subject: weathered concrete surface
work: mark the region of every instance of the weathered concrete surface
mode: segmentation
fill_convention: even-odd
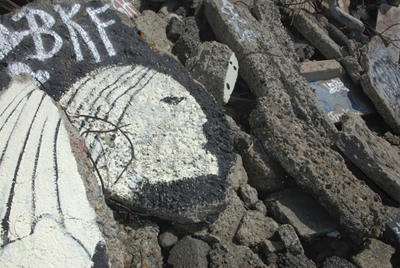
[[[332,257],[326,259],[323,263],[323,268],[357,268],[357,266],[356,266],[345,259],[336,256],[332,256]]]
[[[400,20],[400,8],[395,6],[390,5],[386,3],[382,3],[379,7],[376,24],[376,28],[375,29],[379,32],[384,34],[388,39],[397,40],[400,38],[400,26],[396,25]],[[399,63],[399,57],[400,49],[396,47],[398,47],[398,41],[393,41],[393,43],[390,43],[387,47],[388,52],[391,58],[395,63]]]
[[[236,161],[232,168],[231,173],[230,171],[229,179],[234,190],[238,191],[240,187],[246,185],[248,181],[247,173],[244,167],[243,166],[242,157],[238,154],[236,154]]]
[[[371,100],[379,113],[396,134],[400,134],[400,73],[396,63],[391,58],[388,52],[379,36],[374,36],[368,44],[368,51],[363,56],[361,62],[366,73],[361,77],[361,84],[365,93]]]
[[[271,218],[263,215],[257,211],[246,211],[246,212],[242,219],[239,227],[237,232],[235,236],[236,241],[240,244],[250,247],[254,247],[260,244],[266,239],[271,238],[276,232],[278,228],[278,224]]]
[[[8,67],[0,69],[0,86],[4,86],[15,75],[24,71],[32,73],[66,109],[79,131],[117,129],[107,133],[86,133],[84,137],[104,181],[107,196],[126,205],[164,218],[196,222],[204,220],[210,214],[217,213],[225,208],[230,184],[228,178],[234,158],[227,124],[220,107],[203,87],[192,80],[187,72],[170,57],[164,58],[153,51],[139,35],[128,17],[99,2],[93,2],[77,4],[66,3],[54,6],[45,2],[34,2],[12,16],[8,15],[0,17],[0,39],[3,45],[0,49],[1,64]],[[27,29],[33,23],[42,23],[46,21],[45,27],[21,33],[21,29]],[[130,162],[134,149],[136,158]],[[80,18],[77,22],[70,19]]]
[[[340,63],[333,59],[332,60],[314,61],[309,61],[301,63],[301,74],[305,77],[307,81],[311,82],[313,81],[326,80],[342,76],[346,73]]]
[[[194,50],[186,62],[186,66],[193,78],[194,78],[204,85],[207,90],[212,93],[216,100],[223,105],[227,104],[235,86],[239,68],[237,59],[234,53],[225,45],[214,41],[212,42],[205,42],[198,46],[195,51]]]
[[[209,251],[209,257],[210,261],[209,268],[231,268],[250,267],[265,268],[267,267],[262,261],[257,254],[256,254],[249,248],[245,246],[237,245],[230,243],[225,244],[217,243],[213,245],[213,249]]]
[[[293,268],[315,268],[317,267],[313,261],[307,258],[304,254],[300,255],[293,255],[287,252],[287,253],[279,255],[279,259],[277,263],[278,267]]]
[[[298,65],[292,60],[296,57],[292,45],[280,22],[280,17],[278,12],[271,1],[256,1],[253,11],[257,19],[249,11],[245,6],[239,3],[235,6],[227,0],[206,0],[205,5],[205,14],[218,39],[228,45],[235,53],[239,61],[241,75],[253,92],[259,99],[258,106],[251,116],[250,121],[254,133],[262,142],[268,153],[282,165],[301,187],[312,193],[333,217],[337,219],[346,230],[361,236],[381,230],[386,219],[384,209],[378,196],[366,186],[361,184],[347,168],[341,156],[329,148],[331,142],[326,133],[334,132],[335,128],[324,113],[304,79],[300,75]],[[367,196],[366,200],[360,201],[356,195],[361,194]]]
[[[400,157],[397,151],[384,139],[376,136],[367,126],[361,117],[353,114],[346,114],[341,117],[342,127],[342,131],[335,133],[334,139],[339,149],[367,176],[373,181],[383,190],[387,193],[396,201],[400,204]]]
[[[277,201],[266,202],[268,211],[269,211],[273,214],[275,219],[279,220],[283,223],[288,223],[292,225],[303,240],[310,240],[315,237],[321,236],[330,232],[337,227],[335,221],[321,205],[310,195],[298,188],[293,188],[291,189],[286,189],[279,193],[273,194],[267,197],[268,200],[275,200]]]
[[[304,255],[304,250],[299,238],[298,237],[292,225],[288,224],[284,224],[280,226],[279,225],[278,232],[282,241],[283,242],[288,253],[289,253],[295,256],[298,255]]]
[[[328,59],[342,59],[342,54],[340,48],[329,36],[324,30],[323,28],[319,26],[316,20],[300,9],[294,16],[293,24],[300,33],[314,46]]]
[[[173,267],[191,267],[208,268],[208,262],[207,257],[208,253],[211,248],[204,242],[200,240],[187,236],[181,240],[176,243],[170,252],[169,258],[168,259],[168,263]]]
[[[84,143],[68,121],[63,112],[44,91],[38,89],[30,75],[22,74],[13,78],[8,88],[4,88],[0,97],[0,138],[1,142],[0,177],[2,193],[1,203],[1,250],[0,267],[30,266],[72,266],[88,267],[97,266],[108,267],[111,262],[114,267],[123,266],[123,254],[115,232],[116,226],[111,212],[106,205],[91,170]],[[113,251],[110,259],[106,247]]]
[[[156,50],[159,50],[167,54],[171,54],[172,50],[173,44],[167,37],[166,29],[168,24],[154,12],[150,10],[146,10],[142,15],[136,16],[132,19],[136,26],[141,32],[141,34],[145,41],[150,45]]]
[[[373,268],[377,267],[386,268],[391,268],[392,266],[390,261],[392,254],[396,251],[393,247],[382,242],[376,239],[368,239],[365,243],[363,248],[357,255],[352,257],[352,261],[360,268]]]

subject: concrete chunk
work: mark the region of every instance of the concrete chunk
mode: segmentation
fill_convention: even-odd
[[[378,267],[385,268],[391,268],[392,266],[390,261],[392,254],[396,251],[393,247],[382,242],[376,239],[368,239],[365,243],[364,247],[357,255],[352,257],[353,262],[360,268],[374,268]]]
[[[330,232],[337,227],[335,221],[321,205],[310,195],[309,195],[299,188],[295,188],[291,189],[287,189],[277,194],[273,194],[267,197],[267,200],[277,200],[270,202],[266,202],[268,210],[272,212],[275,218],[280,220],[283,223],[289,223],[294,227],[301,238],[305,240],[310,240],[315,237],[321,236]]]
[[[379,113],[396,134],[400,134],[400,104],[399,100],[400,96],[400,73],[396,63],[391,58],[388,52],[379,36],[374,36],[368,44],[368,52],[362,57],[362,62],[365,72],[361,79],[361,84],[365,93],[371,100]]]
[[[279,225],[278,232],[282,241],[283,242],[288,253],[289,253],[295,256],[298,255],[304,255],[304,250],[302,245],[292,225],[288,224],[284,224],[280,226]]]
[[[234,53],[226,45],[213,41],[215,42],[204,42],[191,54],[189,59],[186,62],[186,66],[192,76],[201,83],[202,83],[209,92],[213,94],[217,101],[223,105],[227,104],[235,86],[239,68],[237,59]]]
[[[208,262],[207,258],[208,252],[211,248],[206,243],[200,240],[187,236],[181,240],[177,242],[170,252],[168,259],[168,263],[174,267],[188,267],[193,266],[191,267],[208,268]]]
[[[346,114],[341,117],[342,125],[342,131],[335,134],[334,139],[338,147],[358,168],[396,201],[400,204],[400,157],[397,151],[385,140],[374,135],[372,131],[367,126],[361,117],[353,114]],[[363,198],[361,195],[359,198]]]

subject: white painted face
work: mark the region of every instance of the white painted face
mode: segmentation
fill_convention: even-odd
[[[238,61],[234,53],[232,53],[232,55],[229,60],[229,63],[224,84],[224,88],[223,101],[224,103],[228,103],[231,95],[235,86],[238,74]]]
[[[79,115],[90,115],[107,120],[120,127],[129,137],[133,144],[135,152],[135,158],[116,185],[114,183],[127,164],[131,156],[132,149],[127,139],[118,131],[106,133],[90,133],[84,136],[108,189],[118,191],[119,195],[128,194],[137,188],[139,182],[147,180],[151,183],[171,181],[211,174],[218,174],[219,170],[217,158],[212,154],[204,149],[207,140],[203,132],[203,126],[207,121],[206,116],[197,102],[182,85],[169,76],[142,66],[116,66],[103,68],[93,72],[73,85],[68,92],[60,101],[61,105],[65,106],[76,127],[82,132],[86,130],[109,130],[115,128],[108,123],[83,117],[72,118]]]

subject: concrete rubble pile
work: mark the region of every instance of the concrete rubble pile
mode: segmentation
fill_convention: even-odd
[[[317,1],[227,0],[157,0],[147,1],[127,0],[63,1],[38,0],[21,7],[8,4],[0,17],[0,145],[1,232],[0,267],[6,267],[389,267],[400,267],[400,103],[400,74],[397,64],[400,50],[395,45],[400,29],[385,29],[398,22],[400,11],[393,1],[376,6],[373,1],[363,1],[363,6],[342,0]],[[377,27],[372,31],[365,31],[365,23]]]

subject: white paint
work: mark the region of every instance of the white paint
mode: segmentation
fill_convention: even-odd
[[[244,25],[249,23],[245,20],[239,17],[241,16],[236,12],[235,13],[235,8],[233,4],[232,4],[227,0],[222,0],[223,5],[221,9],[222,12],[227,15],[231,16],[231,18],[227,21],[231,24],[233,24],[238,35],[240,36],[239,43],[241,43],[246,40],[251,41],[260,37],[260,34],[251,30],[247,29],[242,30],[239,25]]]
[[[26,64],[19,62],[13,62],[8,65],[8,74],[12,77],[16,76],[22,73],[28,73],[34,77],[42,83],[44,83],[50,78],[50,74],[46,71],[40,70],[36,72],[32,72],[34,71]],[[34,80],[35,84],[39,86],[40,84],[38,81]]]
[[[26,17],[30,29],[23,31],[17,33],[22,36],[31,35],[34,41],[36,49],[37,55],[31,55],[27,58],[39,59],[37,60],[44,61],[45,59],[52,58],[61,48],[63,43],[62,39],[56,32],[51,29],[55,22],[54,18],[49,14],[41,10],[31,9],[27,8],[23,8],[20,13],[16,14],[11,18],[15,21],[19,21],[21,18]],[[43,45],[41,34],[45,34],[50,35],[54,38],[54,47],[50,52],[46,52]],[[35,18],[35,15],[39,16],[42,20],[40,28]]]
[[[95,45],[94,44],[89,35],[79,24],[72,20],[72,18],[79,10],[81,6],[80,4],[74,4],[71,10],[68,14],[62,9],[60,5],[55,5],[54,8],[60,15],[61,18],[68,28],[73,45],[76,55],[76,61],[82,61],[83,57],[77,35],[75,31],[78,31],[81,36],[91,51],[96,62],[100,62],[100,56]]]
[[[343,82],[338,79],[330,79],[330,81],[325,82],[322,84],[325,88],[329,89],[329,93],[332,94],[334,94],[341,91],[345,91],[349,92],[350,91],[343,83]]]
[[[7,28],[0,24],[0,60],[4,58],[8,53],[22,41],[23,37],[22,35],[19,35],[13,32],[8,30]]]
[[[340,122],[340,117],[346,113],[351,112],[355,114],[361,115],[361,113],[354,110],[346,109],[342,109],[344,108],[340,109],[344,112],[340,113],[337,113],[337,109],[336,111],[332,111],[327,114],[330,120],[332,120],[334,122]]]
[[[152,183],[170,181],[210,174],[218,175],[219,169],[216,157],[204,149],[207,140],[203,132],[203,126],[207,119],[200,106],[184,87],[168,76],[141,66],[133,66],[117,67],[104,68],[92,73],[75,84],[71,88],[60,101],[61,105],[66,106],[70,102],[67,110],[70,116],[79,115],[96,115],[102,119],[108,114],[108,120],[120,126],[130,124],[123,128],[133,143],[136,157],[118,183],[114,185],[115,181],[129,160],[132,152],[128,140],[119,132],[98,135],[91,133],[86,136],[86,144],[92,151],[93,158],[98,159],[98,167],[108,189],[128,198],[136,188],[138,182],[148,179]],[[81,131],[89,129],[98,130],[112,129],[113,127],[103,121],[80,118],[74,120],[75,126],[79,127],[84,119],[87,123]],[[176,104],[168,104],[162,99],[175,97]],[[97,142],[96,137],[101,141],[101,145]]]
[[[238,75],[238,61],[234,53],[232,53],[232,55],[229,60],[226,75],[226,77],[224,81],[224,86],[223,101],[225,104],[229,102],[230,97],[232,93],[236,83]]]
[[[94,253],[97,243],[104,241],[96,222],[96,216],[87,199],[84,184],[78,172],[77,165],[70,146],[69,135],[60,117],[59,111],[50,97],[36,87],[29,75],[23,74],[13,78],[11,84],[8,89],[3,91],[0,97],[0,140],[4,141],[0,145],[0,221],[5,220],[9,200],[11,200],[11,208],[8,220],[8,234],[4,226],[0,225],[1,234],[0,267],[90,267],[94,264],[91,259]],[[14,191],[10,195],[13,183],[15,184]]]
[[[107,22],[103,23],[100,20],[97,16],[97,15],[105,12],[110,6],[107,4],[102,7],[97,9],[94,9],[90,7],[86,8],[87,11],[92,20],[96,25],[98,29],[101,38],[105,46],[110,57],[116,55],[116,53],[104,29],[105,28],[115,23],[115,20],[111,20]]]
[[[136,14],[140,14],[132,5],[130,2],[126,2],[125,0],[112,0],[113,7],[119,11],[126,14],[127,16],[132,17]]]

